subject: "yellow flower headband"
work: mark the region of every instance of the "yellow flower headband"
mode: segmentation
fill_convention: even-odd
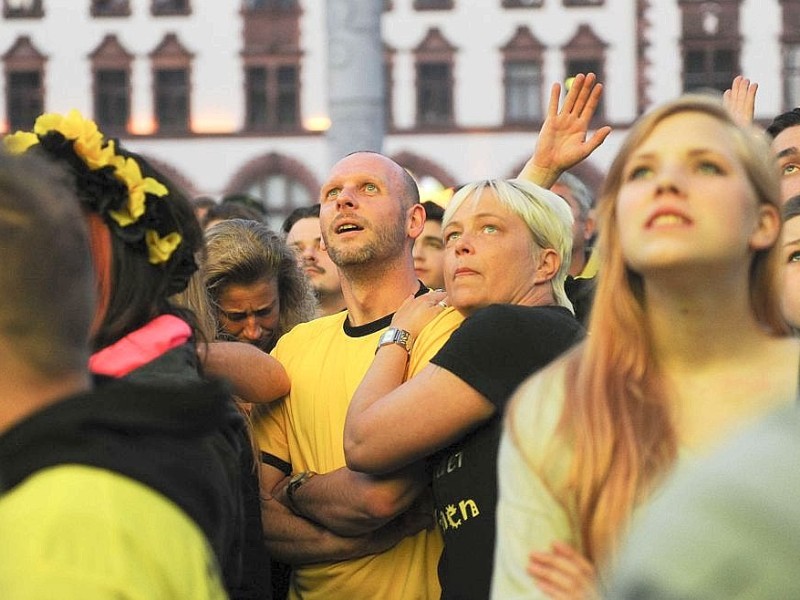
[[[162,183],[152,177],[143,177],[139,162],[131,157],[118,154],[114,140],[105,140],[95,122],[84,118],[76,109],[65,115],[50,113],[41,115],[37,118],[32,132],[19,131],[4,138],[5,147],[11,154],[21,154],[38,145],[55,158],[61,158],[74,166],[70,153],[77,157],[86,167],[86,173],[76,175],[85,189],[82,198],[94,212],[107,215],[122,231],[122,237],[127,241],[137,242],[142,238],[146,245],[149,262],[154,265],[166,263],[181,243],[182,237],[177,230],[161,235],[154,225],[160,220],[152,215],[144,227],[137,227],[145,216],[151,203],[168,195],[169,191]],[[102,178],[110,176],[116,181],[118,185],[109,185]],[[139,236],[133,232],[137,229],[144,229]]]

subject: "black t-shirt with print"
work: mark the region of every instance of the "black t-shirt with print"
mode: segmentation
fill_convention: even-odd
[[[437,453],[432,459],[433,492],[437,520],[445,538],[445,548],[438,567],[443,599],[489,598],[493,561],[497,491],[497,456],[505,405],[515,390],[527,377],[559,356],[583,336],[584,329],[566,308],[554,306],[529,307],[512,305],[493,305],[478,311],[467,319],[430,362],[449,371],[483,395],[496,409],[494,416],[459,441]]]

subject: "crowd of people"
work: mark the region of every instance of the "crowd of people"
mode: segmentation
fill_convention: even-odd
[[[3,598],[390,599],[773,598],[800,595],[794,575],[800,520],[791,492],[797,488],[800,269],[800,108],[780,115],[762,132],[753,122],[757,85],[739,76],[723,96],[688,94],[653,109],[634,123],[596,195],[570,170],[593,153],[612,131],[608,126],[590,131],[603,89],[593,74],[580,74],[566,91],[554,83],[535,149],[517,178],[468,181],[442,206],[421,200],[410,172],[381,153],[362,151],[343,157],[329,170],[316,205],[296,209],[275,232],[265,222],[264,206],[246,195],[191,200],[163,174],[77,113],[40,115],[32,130],[6,135],[0,158],[0,248],[6,264],[0,275],[0,587]]]

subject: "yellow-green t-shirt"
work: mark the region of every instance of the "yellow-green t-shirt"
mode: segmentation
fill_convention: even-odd
[[[106,470],[81,465],[64,465],[45,469],[31,476],[0,498],[0,596],[5,600],[171,600],[179,599],[218,600],[227,598],[214,555],[200,528],[174,503],[141,483]]]

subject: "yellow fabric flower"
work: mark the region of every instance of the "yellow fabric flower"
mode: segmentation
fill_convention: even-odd
[[[17,155],[23,153],[33,146],[39,143],[39,137],[34,133],[23,131],[19,131],[15,133],[5,136],[3,141],[6,148],[9,153]]]
[[[172,232],[161,238],[156,231],[148,229],[145,233],[145,238],[148,250],[149,262],[152,264],[159,264],[168,261],[172,254],[182,241],[181,235],[177,232]]]
[[[160,197],[167,195],[168,189],[154,178],[148,177],[143,177],[138,163],[135,159],[119,156],[115,156],[112,163],[115,167],[115,175],[117,179],[125,184],[128,190],[128,204],[120,210],[109,211],[109,215],[121,226],[125,227],[137,221],[145,213],[145,202],[146,194],[151,194]]]
[[[34,132],[41,137],[52,131],[60,132],[67,140],[72,140],[75,151],[93,171],[109,164],[114,155],[113,143],[104,144],[104,138],[94,121],[84,118],[79,111],[74,109],[65,115],[47,113],[38,117],[34,125]]]

